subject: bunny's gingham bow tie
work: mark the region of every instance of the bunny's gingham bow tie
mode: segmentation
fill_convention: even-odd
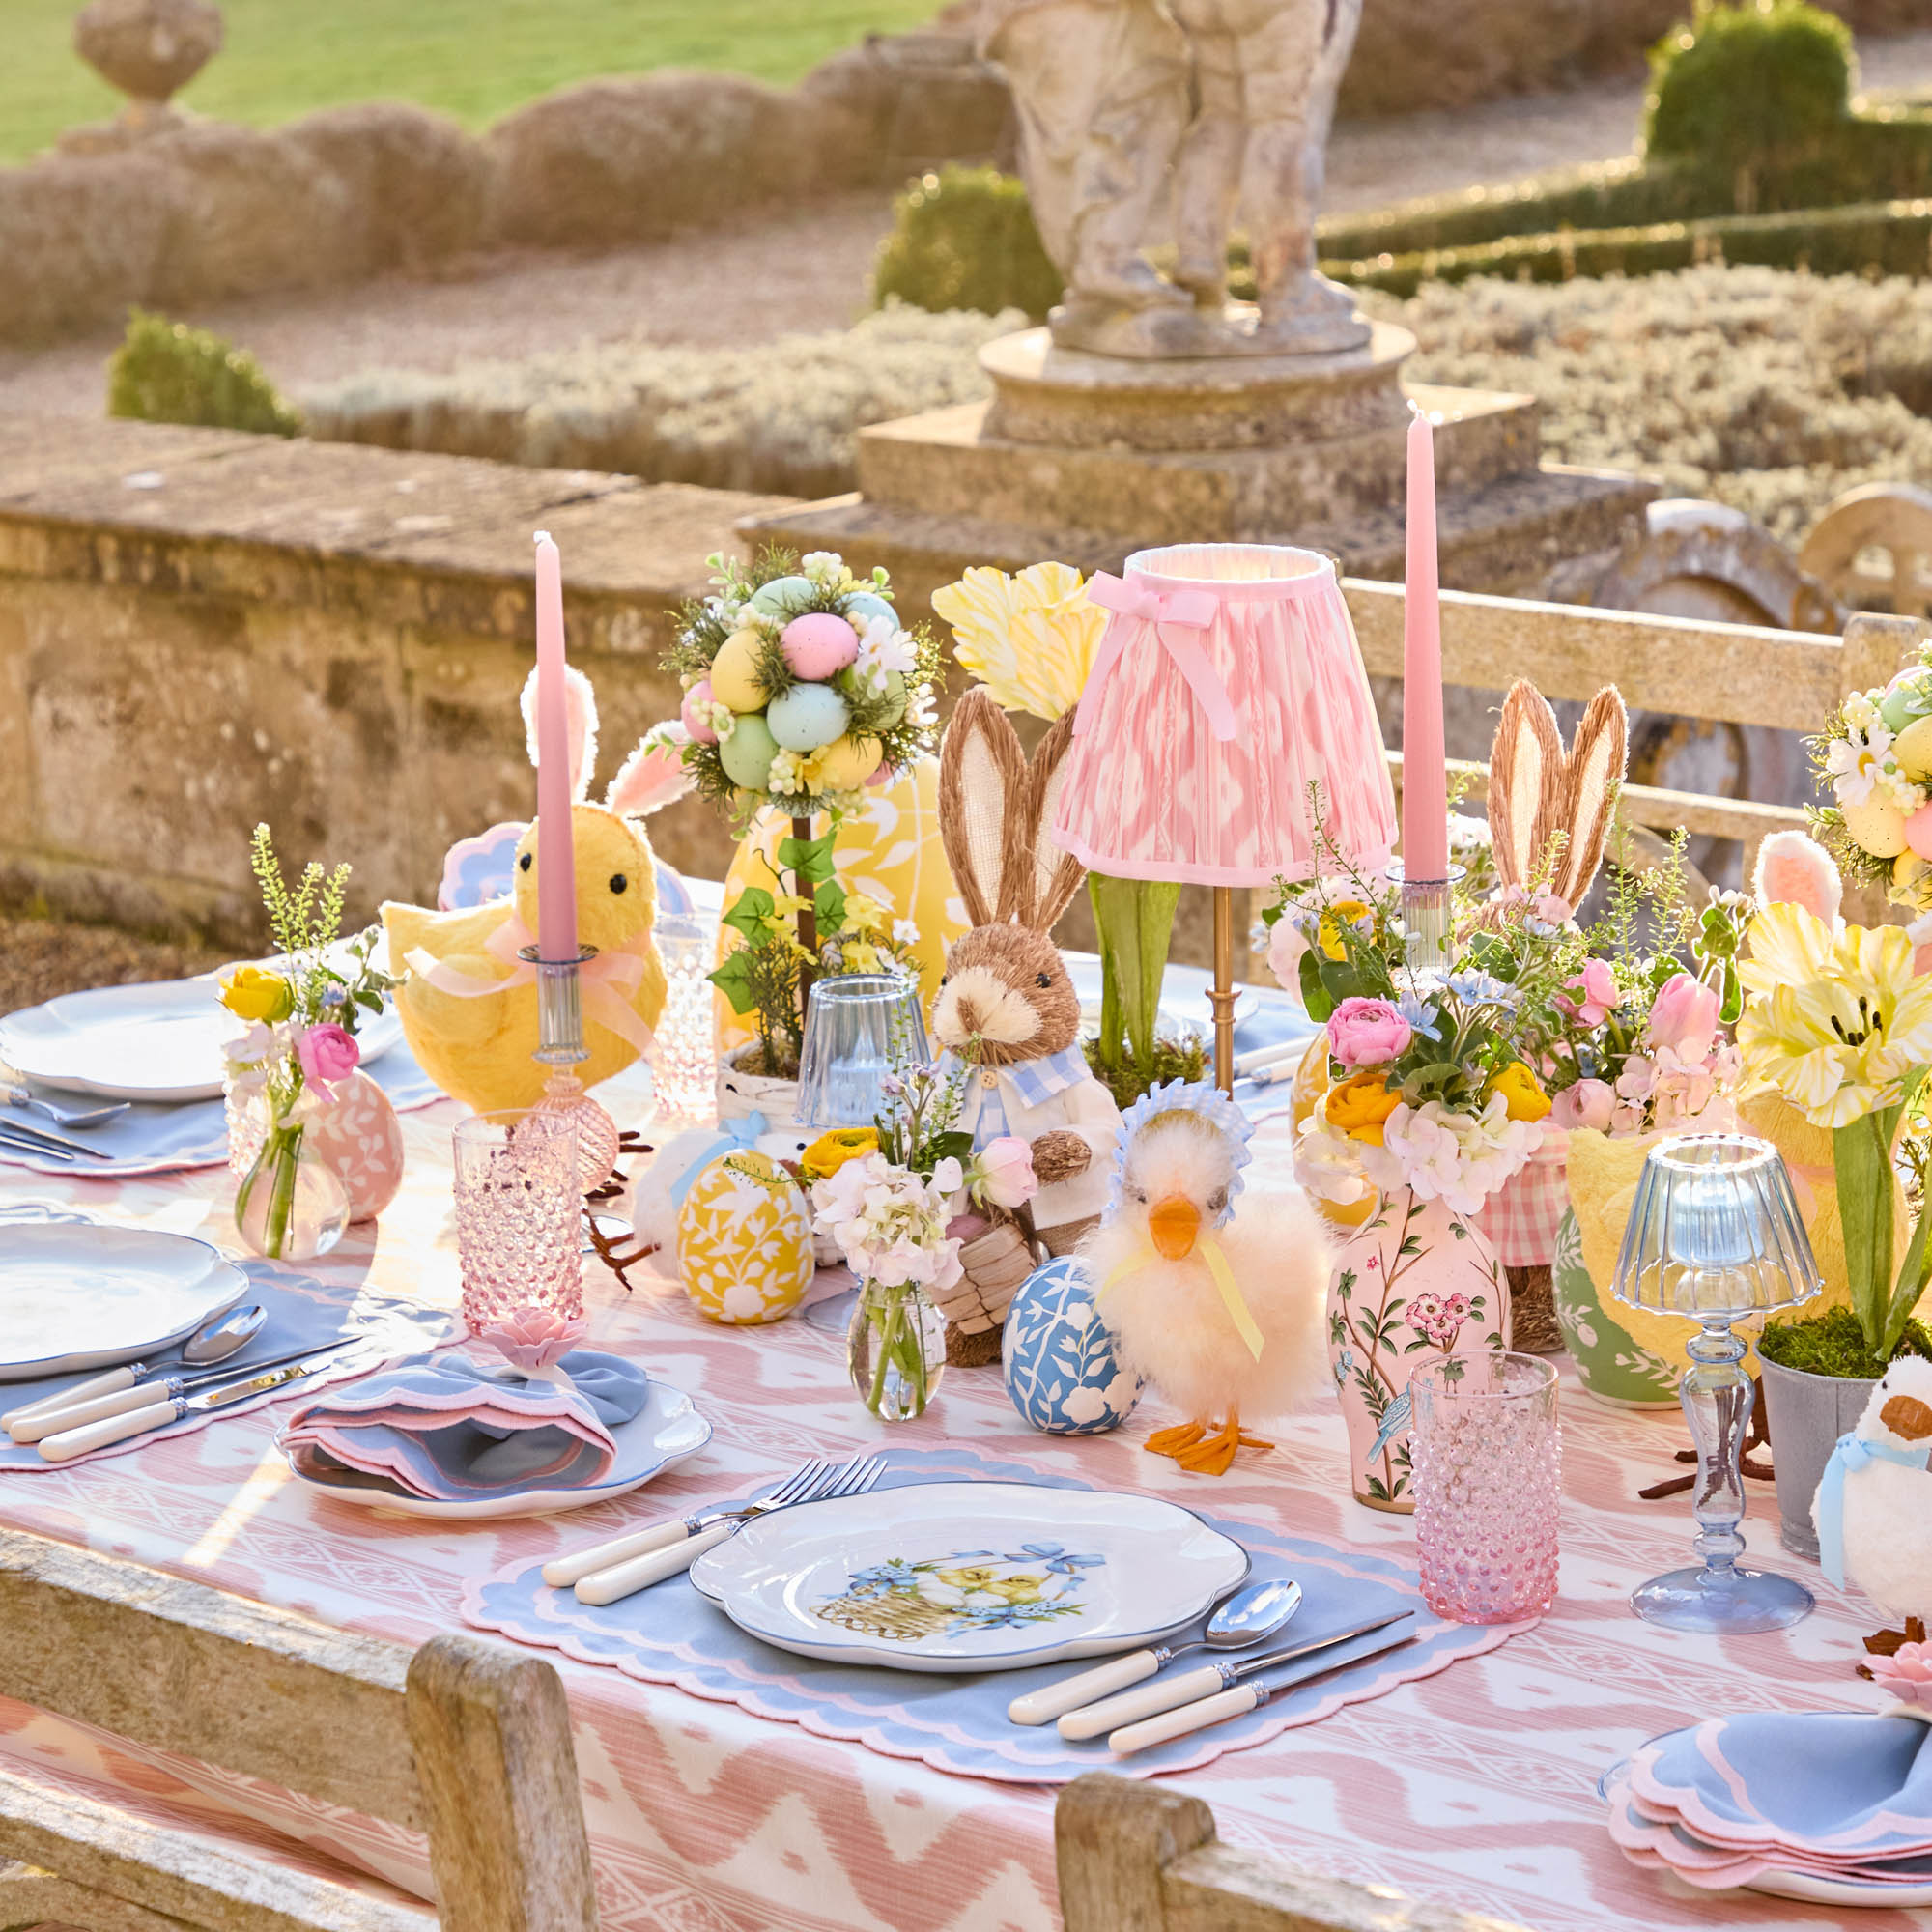
[[[1237,736],[1237,720],[1226,690],[1207,657],[1200,636],[1214,620],[1217,601],[1206,590],[1159,590],[1145,582],[1125,582],[1105,572],[1095,572],[1086,589],[1092,604],[1152,626],[1158,640],[1181,673],[1207,716],[1215,738],[1225,742]],[[1110,624],[1080,699],[1073,735],[1083,736],[1097,713],[1100,697],[1125,647],[1125,627]]]

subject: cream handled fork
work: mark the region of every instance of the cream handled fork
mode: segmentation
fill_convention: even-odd
[[[688,1533],[666,1547],[581,1577],[573,1587],[579,1602],[597,1606],[607,1605],[687,1570],[697,1557],[768,1511],[763,1508],[714,1519],[693,1535],[685,1522],[674,1525]],[[828,1470],[804,1493],[778,1507],[786,1509],[802,1503],[835,1500],[867,1493],[888,1466],[883,1456],[872,1456]]]

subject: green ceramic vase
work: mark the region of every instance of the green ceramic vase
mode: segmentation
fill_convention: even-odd
[[[1552,1285],[1557,1319],[1585,1392],[1613,1405],[1644,1408],[1677,1408],[1679,1369],[1639,1344],[1614,1318],[1615,1300],[1601,1295],[1583,1262],[1580,1232],[1574,1208],[1565,1212],[1557,1234],[1552,1267]]]

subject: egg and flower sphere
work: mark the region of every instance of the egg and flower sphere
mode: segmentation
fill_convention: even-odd
[[[764,639],[758,630],[748,628],[732,633],[720,647],[710,667],[709,679],[713,696],[736,713],[752,713],[762,709],[768,696],[757,671]]]
[[[732,732],[718,745],[720,761],[726,775],[735,784],[762,794],[767,788],[771,762],[780,748],[764,717],[753,713],[737,716]]]
[[[785,617],[809,610],[820,594],[817,587],[806,577],[794,574],[774,579],[755,588],[749,601],[753,610],[767,616]]]
[[[842,600],[844,613],[862,630],[874,620],[884,619],[898,627],[898,613],[890,601],[874,592],[861,591],[846,595]]]
[[[814,759],[814,774],[817,783],[826,791],[851,791],[859,789],[877,772],[883,755],[881,741],[868,733],[856,736],[842,735],[827,744]]]
[[[730,1324],[761,1323],[779,1320],[795,1309],[810,1286],[815,1266],[810,1221],[804,1191],[768,1153],[745,1149],[710,1161],[689,1187],[676,1216],[678,1271],[693,1305],[709,1319]]]
[[[1906,815],[1887,800],[1875,794],[1861,802],[1842,804],[1840,808],[1846,831],[1863,851],[1877,858],[1892,859],[1907,849]]]
[[[849,715],[845,699],[828,684],[800,682],[772,699],[764,715],[777,746],[795,753],[811,753],[844,736]]]
[[[859,633],[844,617],[826,611],[810,611],[787,622],[781,634],[779,643],[791,669],[800,679],[822,682],[854,662],[859,648]]]

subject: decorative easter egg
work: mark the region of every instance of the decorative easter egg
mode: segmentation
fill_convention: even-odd
[[[873,620],[883,618],[897,626],[898,616],[895,608],[890,601],[874,592],[859,591],[842,598],[842,607],[847,616],[855,620],[862,629]]]
[[[1932,715],[1932,675],[1923,668],[1916,667],[1897,675],[1886,690],[1879,706],[1880,716],[1887,727],[1895,734],[1901,732],[1913,722]]]
[[[1892,752],[1906,777],[1918,783],[1932,776],[1932,716],[1916,718],[1907,724],[1894,740]]]
[[[654,855],[654,868],[657,901],[657,921],[661,923],[668,919],[691,917],[696,911],[696,899],[688,884],[680,873],[665,860]]]
[[[712,1320],[730,1324],[762,1323],[780,1319],[794,1310],[810,1287],[814,1270],[810,1224],[803,1189],[770,1155],[753,1150],[727,1153],[709,1163],[688,1188],[676,1214],[678,1268],[687,1293],[698,1311]]]
[[[739,716],[729,736],[722,740],[718,754],[724,771],[734,783],[760,794],[766,790],[771,763],[779,749],[777,741],[763,717],[753,713]]]
[[[1898,855],[1892,862],[1891,874],[1893,887],[1902,892],[1911,892],[1918,886],[1932,867],[1914,851],[1909,850]],[[1925,811],[1921,810],[1915,818],[1923,817]],[[1908,820],[1908,836],[1913,821]]]
[[[764,716],[778,746],[796,753],[809,753],[828,745],[844,734],[849,711],[843,697],[828,684],[799,683],[772,699]]]
[[[844,734],[826,746],[815,760],[817,781],[822,789],[832,791],[855,790],[867,783],[879,767],[881,756],[880,740],[868,734],[863,734],[856,738]]]
[[[763,707],[767,695],[756,671],[763,643],[761,634],[750,628],[733,633],[722,645],[712,663],[709,679],[712,696],[737,713],[756,712]]]
[[[303,1134],[306,1147],[336,1173],[349,1196],[351,1221],[373,1220],[396,1198],[404,1174],[404,1136],[397,1114],[385,1092],[370,1075],[358,1069],[350,1080],[338,1085],[334,1100],[323,1103],[311,1118]]]
[[[1096,1283],[1087,1264],[1074,1255],[1051,1260],[1029,1276],[1015,1293],[1004,1324],[1002,1350],[1006,1386],[1019,1415],[1042,1434],[1093,1435],[1116,1429],[1131,1415],[1142,1395],[1142,1379],[1122,1364],[1113,1335],[1100,1319],[1095,1302]]]
[[[1894,877],[1899,878],[1899,869],[1908,856],[1916,856],[1919,861],[1932,860],[1932,803],[1920,808],[1906,819],[1905,835],[1910,854],[1900,854],[1894,864]],[[1909,872],[1899,883],[1907,883],[1918,874]],[[1922,864],[1918,869],[1922,872]]]
[[[788,664],[800,678],[816,681],[826,679],[854,661],[858,648],[858,635],[846,618],[826,611],[809,611],[785,624],[779,641]]]
[[[898,724],[904,717],[908,698],[906,680],[902,673],[893,670],[884,672],[883,684],[867,677],[855,666],[839,673],[834,684],[859,708],[863,708],[869,722],[887,729]]]
[[[793,575],[775,579],[759,587],[750,599],[752,608],[768,615],[782,616],[808,610],[817,599],[819,593],[810,580],[802,576]]]
[[[1874,857],[1890,859],[1906,850],[1906,815],[1881,797],[1873,796],[1860,804],[1846,804],[1842,808],[1846,831],[1861,848]]]
[[[692,741],[703,744],[717,744],[718,734],[699,706],[708,706],[716,701],[710,679],[702,679],[686,693],[680,711],[681,721]]]

